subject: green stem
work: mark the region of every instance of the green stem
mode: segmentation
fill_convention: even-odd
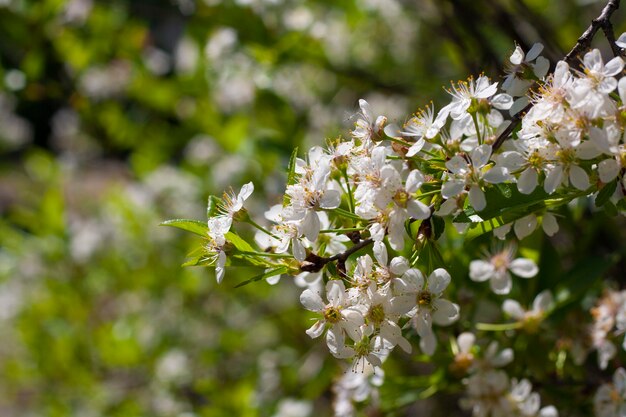
[[[501,324],[493,323],[476,323],[476,330],[489,331],[502,331],[518,329],[522,327],[523,323],[521,322],[514,322],[512,323],[499,323]]]
[[[349,176],[347,175],[347,171],[344,169],[342,172],[344,178],[346,182],[347,191],[348,197],[349,211],[354,214],[355,206],[354,200],[350,185]]]
[[[334,211],[339,214],[345,217],[357,220],[362,220],[360,217],[349,211],[339,208],[334,208],[336,209],[330,209],[327,211]]]
[[[272,238],[279,239],[276,235],[273,234],[269,231],[263,227],[258,224],[253,220],[252,220],[249,216],[247,220],[246,220],[248,223],[262,232],[272,237]]]
[[[431,191],[422,193],[417,196],[419,198],[431,195],[434,195],[439,193],[442,191],[439,189]]]
[[[476,112],[472,113],[472,120],[473,120],[477,135],[479,145],[481,145],[483,144],[483,140],[481,135],[476,114]]]

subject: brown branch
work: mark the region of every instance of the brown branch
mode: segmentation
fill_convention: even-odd
[[[622,56],[621,50],[615,43],[615,38],[612,25],[610,21],[611,16],[619,8],[620,0],[609,0],[599,16],[592,20],[591,24],[584,33],[580,36],[575,45],[563,59],[569,66],[574,66],[579,58],[579,55],[590,48],[592,40],[598,30],[602,29],[611,46],[613,53],[617,56]],[[533,104],[529,103],[524,109],[514,115],[509,126],[500,135],[493,144],[493,151],[497,150],[511,134],[519,124],[524,115],[532,108]]]
[[[593,19],[591,24],[579,39],[576,44],[569,53],[565,56],[564,60],[570,65],[574,65],[580,53],[589,49],[593,38],[599,29],[603,29],[605,34],[612,34],[613,30],[610,21],[611,16],[618,8],[621,0],[609,0],[607,4],[603,9],[600,15],[595,19]],[[612,43],[610,38],[609,41],[615,54],[616,45],[614,43],[615,37],[612,35]],[[621,55],[619,51],[616,55],[617,56]]]
[[[318,272],[327,264],[331,262],[338,261],[338,264],[344,264],[350,255],[371,244],[375,241],[371,238],[363,240],[339,254],[329,257],[321,257],[313,253],[308,254],[300,269],[301,271],[308,272]]]

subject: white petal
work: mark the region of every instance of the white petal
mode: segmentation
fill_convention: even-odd
[[[417,219],[422,220],[429,218],[431,214],[430,208],[426,205],[420,201],[411,199],[407,203],[407,211],[409,215],[413,218]]]
[[[544,189],[548,194],[552,194],[558,187],[561,183],[563,178],[563,171],[561,166],[558,166],[548,173],[544,183]]]
[[[622,106],[624,102],[625,104],[626,102],[626,78],[623,77],[619,79],[618,86],[618,90],[620,99],[622,102]]]
[[[380,241],[374,243],[373,252],[376,259],[380,265],[385,266],[387,265],[388,260],[387,249],[384,243]]]
[[[391,260],[390,265],[390,270],[394,275],[399,276],[403,275],[410,267],[407,259],[403,257],[395,257]]]
[[[339,353],[345,345],[345,338],[343,332],[339,326],[335,325],[328,330],[326,336],[326,340],[329,351],[333,354]]]
[[[437,342],[434,334],[431,329],[430,332],[422,336],[420,342],[420,347],[423,353],[430,356],[434,354],[437,344]]]
[[[523,171],[518,180],[518,189],[521,193],[526,195],[530,194],[534,191],[537,186],[538,182],[538,174],[534,169],[530,167]]]
[[[360,340],[362,336],[361,327],[364,322],[363,317],[360,313],[355,310],[349,308],[342,311],[342,315],[345,319],[341,322],[341,326],[352,340],[356,341]]]
[[[507,168],[501,166],[497,166],[490,169],[490,170],[483,174],[483,180],[489,183],[495,184],[502,183],[510,179],[509,173]]]
[[[539,411],[539,416],[537,417],[559,417],[558,411],[554,406],[550,405],[542,408]]]
[[[526,96],[522,96],[516,100],[515,101],[509,110],[509,114],[512,116],[518,113],[522,110],[528,105],[529,101],[527,97]]]
[[[252,182],[246,183],[248,184],[243,185],[238,196],[237,195],[237,199],[242,201],[242,202],[248,199],[254,190],[254,186]]]
[[[320,201],[319,206],[324,209],[333,209],[339,207],[341,200],[341,193],[336,190],[326,190],[323,195]]]
[[[468,170],[468,164],[465,159],[458,155],[456,155],[445,163],[446,168],[453,173],[459,175],[464,175]]]
[[[533,302],[533,311],[541,311],[545,312],[551,309],[553,304],[553,298],[551,292],[548,290],[544,290],[536,296]]]
[[[497,160],[499,165],[503,166],[507,168],[512,171],[516,170],[524,165],[525,161],[523,157],[519,152],[515,151],[507,151],[499,155]]]
[[[493,292],[500,295],[504,294],[508,294],[510,291],[512,286],[512,282],[510,274],[506,272],[502,274],[496,274],[490,281],[490,286]]]
[[[492,366],[496,367],[500,367],[505,366],[512,362],[514,358],[514,354],[512,348],[506,348],[491,358],[491,362]],[[496,345],[497,347],[497,342]]]
[[[550,64],[549,60],[543,57],[538,57],[535,64],[533,69],[536,76],[541,79],[541,78],[545,77],[548,72]]]
[[[413,293],[422,290],[424,283],[424,278],[421,272],[418,269],[412,268],[405,272],[400,280],[400,286],[395,285],[400,294],[409,292]]]
[[[571,165],[570,168],[569,178],[572,184],[578,189],[583,191],[589,188],[590,184],[588,175],[584,169],[576,165]]]
[[[550,213],[545,213],[543,216],[542,223],[542,227],[544,231],[548,236],[552,236],[558,232],[559,228],[558,223],[555,216]]]
[[[342,303],[345,293],[345,287],[342,281],[338,280],[332,280],[327,283],[326,288],[327,295],[326,296],[330,304],[338,308]]]
[[[442,196],[447,199],[454,197],[460,194],[463,190],[465,186],[465,181],[461,180],[452,179],[444,183],[442,187],[441,192]]]
[[[406,181],[405,188],[408,193],[414,193],[420,188],[424,181],[424,177],[422,173],[418,170],[412,170],[409,174]]]
[[[606,183],[610,182],[618,175],[620,168],[615,159],[607,159],[600,162],[598,166],[598,170],[599,176],[602,182]]]
[[[324,309],[325,305],[319,294],[316,293],[309,289],[305,289],[300,296],[300,302],[307,310],[316,312],[320,312]]]
[[[493,107],[499,110],[507,110],[511,108],[514,102],[513,97],[508,94],[503,93],[495,95],[491,101],[491,105],[492,103]]]
[[[514,226],[514,231],[518,239],[521,240],[529,235],[536,229],[537,223],[537,219],[535,215],[531,214],[515,221]]]
[[[442,293],[446,289],[449,284],[451,280],[451,276],[445,269],[441,268],[437,268],[429,275],[428,280],[428,288],[431,293],[438,294]]]
[[[612,76],[616,75],[620,72],[621,72],[624,67],[624,61],[619,57],[615,57],[605,64],[604,73],[605,76]]]
[[[525,278],[530,278],[535,276],[539,271],[538,267],[532,260],[525,258],[519,258],[511,261],[509,268],[511,272],[520,277]]]
[[[478,282],[483,282],[493,277],[495,273],[495,267],[489,262],[482,260],[474,260],[470,262],[470,270],[469,275],[471,280]]]
[[[443,299],[437,299],[433,301],[434,312],[433,310],[432,316],[433,322],[439,325],[444,326],[451,324],[459,318],[459,306],[447,300]]]
[[[291,239],[292,249],[293,255],[295,259],[301,262],[305,260],[306,256],[306,251],[302,243],[299,239],[295,238]]]
[[[521,307],[520,303],[514,300],[508,299],[503,303],[502,308],[504,312],[514,319],[519,320],[523,320],[525,316],[525,310]]]
[[[527,53],[526,56],[526,61],[530,62],[531,61],[538,57],[539,55],[543,50],[544,46],[540,43],[535,43]]]
[[[421,151],[424,146],[426,142],[423,138],[420,138],[413,144],[411,146],[408,150],[406,156],[408,157],[412,157]]]
[[[465,353],[469,353],[469,352],[474,344],[476,338],[474,334],[470,332],[462,332],[457,338],[457,343],[459,347],[460,352]]]
[[[320,336],[323,332],[325,328],[324,324],[325,324],[322,320],[318,321],[314,324],[308,329],[306,330],[306,334],[310,336],[312,338],[316,338]]]
[[[391,306],[390,311],[393,314],[398,315],[403,315],[408,313],[415,308],[416,304],[416,300],[413,294],[407,295],[401,295],[393,298],[390,302]]]
[[[320,222],[316,212],[311,209],[307,209],[305,215],[300,224],[301,233],[311,242],[315,242],[319,234],[320,228]]]
[[[491,145],[483,144],[477,148],[471,153],[471,157],[472,165],[476,168],[481,168],[487,164],[491,155],[492,150]]]
[[[512,64],[517,65],[521,64],[521,63],[524,59],[524,55],[525,55],[522,49],[519,45],[517,45],[513,53],[510,57],[509,59]]]
[[[413,319],[413,324],[418,334],[422,337],[432,332],[432,321],[429,312],[420,310]]]
[[[477,211],[482,211],[486,206],[486,201],[484,193],[478,185],[474,185],[470,188],[469,195],[470,202],[473,208]]]
[[[621,48],[626,48],[626,32],[620,35],[616,41],[615,44]]]

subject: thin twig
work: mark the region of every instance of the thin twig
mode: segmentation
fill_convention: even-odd
[[[599,16],[592,20],[591,24],[583,34],[579,38],[574,46],[569,53],[562,59],[571,66],[576,66],[580,54],[590,48],[592,40],[598,30],[602,29],[611,46],[613,53],[617,56],[623,56],[621,49],[615,43],[615,37],[610,19],[612,14],[619,8],[620,0],[609,0]],[[493,151],[498,149],[517,127],[526,113],[533,107],[532,101],[523,109],[514,115],[509,126],[499,135],[493,145]]]
[[[587,50],[591,47],[591,43],[593,38],[599,29],[603,29],[606,36],[607,32],[610,34],[614,33],[610,21],[611,16],[618,8],[621,0],[609,0],[607,4],[603,9],[600,15],[596,19],[592,20],[592,23],[578,40],[576,44],[564,59],[570,66],[574,65],[582,52]],[[614,45],[614,35],[612,35],[613,40],[609,39],[613,51],[615,52],[616,45]],[[615,55],[619,56],[620,52]]]
[[[305,261],[300,268],[301,271],[310,272],[318,272],[327,264],[331,262],[338,261],[342,263],[345,263],[349,256],[374,242],[372,238],[363,240],[339,254],[329,257],[321,257],[313,253],[309,253]]]

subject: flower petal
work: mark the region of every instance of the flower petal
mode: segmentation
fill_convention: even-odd
[[[535,276],[539,271],[538,267],[532,260],[525,258],[519,258],[511,261],[509,268],[511,272],[520,277],[525,278],[530,278]]]
[[[489,262],[482,260],[474,260],[470,262],[470,270],[469,275],[471,280],[478,282],[483,282],[490,279],[494,276],[495,272],[495,267]]]
[[[315,312],[320,312],[324,309],[325,305],[319,294],[316,293],[309,289],[305,289],[300,296],[300,302],[307,310]]]

